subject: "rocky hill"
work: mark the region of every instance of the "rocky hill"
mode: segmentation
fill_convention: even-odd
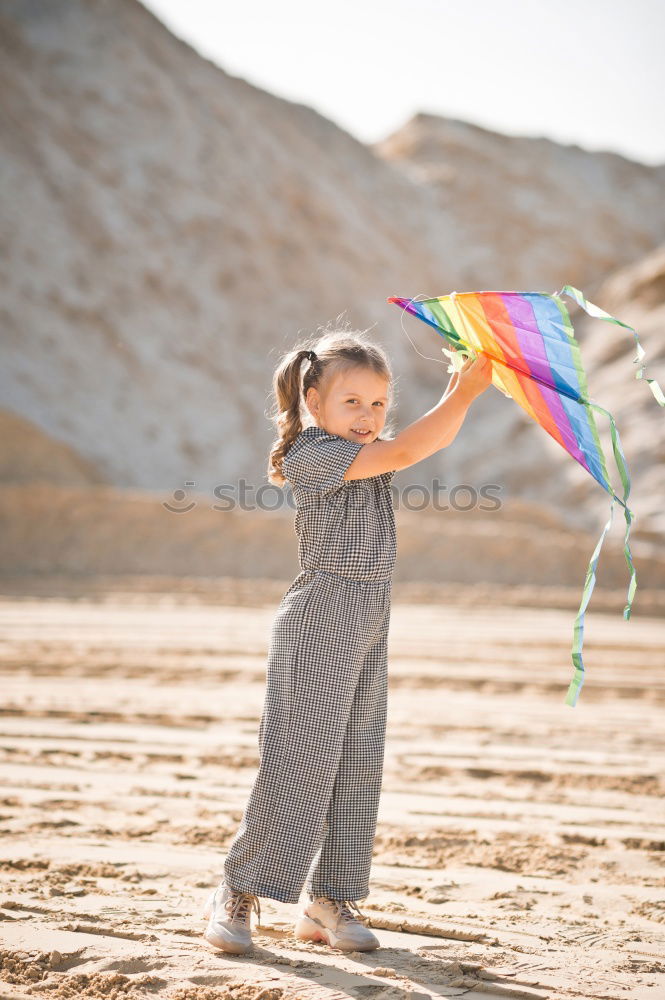
[[[473,270],[474,286],[485,289],[529,289],[552,292],[565,284],[588,283],[620,266],[638,259],[663,240],[665,232],[665,165],[654,167],[634,162],[614,152],[590,152],[577,145],[564,145],[542,137],[507,136],[464,121],[419,113],[392,135],[372,147],[379,156],[396,165],[411,179],[436,188],[442,217],[452,213],[462,231],[465,265]],[[431,295],[445,294],[445,290],[432,290]]]

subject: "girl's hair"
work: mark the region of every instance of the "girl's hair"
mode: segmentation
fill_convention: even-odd
[[[275,405],[271,418],[278,435],[270,450],[267,471],[268,481],[275,485],[283,485],[285,481],[281,466],[282,460],[303,427],[313,423],[304,404],[309,387],[322,388],[331,376],[353,368],[362,367],[368,368],[388,381],[388,407],[392,406],[394,399],[393,377],[388,356],[382,348],[367,338],[367,331],[350,330],[340,326],[339,317],[335,329],[325,328],[318,338],[311,338],[283,355],[273,375],[273,391]],[[380,440],[393,432],[386,421]],[[306,358],[311,349],[318,358],[312,362]],[[302,423],[306,415],[306,424]]]

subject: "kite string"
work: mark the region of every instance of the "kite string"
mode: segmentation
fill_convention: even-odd
[[[422,353],[412,341],[404,325],[404,319],[403,321],[404,313],[408,310],[403,306],[400,315],[400,321],[403,333],[404,333],[418,354],[425,359],[435,361],[442,364],[446,364],[446,362],[440,359],[427,356]],[[418,295],[408,300],[409,304],[415,302],[419,299],[421,299],[421,292]],[[428,297],[426,293],[422,293],[422,301],[426,301]]]
[[[400,315],[400,321],[402,330],[416,352],[422,357],[427,360],[431,360],[441,364],[446,364],[448,363],[440,359],[427,356],[422,353],[413,342],[404,325],[404,315],[407,310],[406,307],[402,307]],[[441,402],[445,401],[452,393],[456,387],[459,380],[459,372],[454,372],[447,386],[443,396]],[[426,300],[430,297],[425,293],[420,293],[410,299],[408,303],[412,303],[419,299]],[[442,348],[442,352],[445,352],[445,348]]]

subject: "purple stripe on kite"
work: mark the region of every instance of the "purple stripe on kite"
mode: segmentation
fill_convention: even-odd
[[[532,304],[536,320],[543,336],[546,352],[552,366],[557,389],[563,383],[568,390],[572,384],[576,395],[580,393],[578,372],[575,363],[574,351],[576,344],[571,342],[567,337],[560,308],[551,296],[540,293],[525,293],[524,297]],[[575,403],[563,394],[561,400],[568,416],[579,447],[584,454],[590,474],[607,488],[611,489],[606,473],[603,468],[603,457],[597,440],[594,423],[589,410],[585,407]],[[568,375],[564,377],[564,369],[568,371]]]
[[[544,400],[569,452],[587,471],[591,471],[585,456],[578,446],[577,438],[554,384],[542,337],[530,302],[519,295],[501,293],[501,297],[510,318],[513,324],[525,365],[529,371],[545,381],[551,389],[539,384]]]
[[[552,388],[557,388],[538,324],[531,303],[521,295],[501,293],[501,298],[507,310],[517,335],[522,357],[526,362],[526,366],[531,373]]]

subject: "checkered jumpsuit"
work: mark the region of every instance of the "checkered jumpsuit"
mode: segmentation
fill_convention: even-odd
[[[296,904],[302,890],[340,900],[363,900],[369,893],[369,878],[382,776],[387,704],[387,645],[390,614],[391,578],[397,551],[391,486],[394,470],[364,479],[345,481],[342,476],[363,445],[310,425],[300,432],[283,460],[283,474],[292,487],[296,506],[295,527],[301,571],[283,595],[272,626],[267,664],[265,701],[259,728],[259,767],[243,816],[224,862],[224,880],[233,889]]]

